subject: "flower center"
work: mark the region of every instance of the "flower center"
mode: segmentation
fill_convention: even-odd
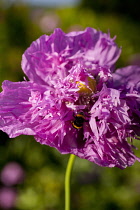
[[[88,78],[88,84],[87,86],[84,82],[78,81],[77,82],[79,90],[78,93],[82,94],[82,93],[86,94],[90,95],[89,94],[97,92],[96,91],[96,80],[89,77]]]

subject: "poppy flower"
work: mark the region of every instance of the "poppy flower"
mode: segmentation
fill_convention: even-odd
[[[88,28],[83,31],[73,32],[66,34],[60,29],[56,29],[50,36],[44,35],[32,43],[22,56],[22,69],[30,81],[16,82],[4,81],[2,86],[3,90],[0,94],[0,129],[6,132],[11,139],[21,134],[28,135],[33,135],[38,142],[55,148],[63,154],[70,153],[93,162],[101,166],[125,168],[132,165],[136,160],[140,161],[140,159],[134,155],[131,140],[136,134],[140,133],[139,116],[139,100],[140,96],[139,93],[140,89],[138,85],[140,72],[136,66],[122,68],[113,73],[115,64],[120,55],[121,50],[115,43],[115,37],[111,38],[109,33],[107,34],[92,28]],[[130,81],[128,70],[130,74],[135,71],[135,78]],[[132,89],[127,87],[130,85],[137,88]]]

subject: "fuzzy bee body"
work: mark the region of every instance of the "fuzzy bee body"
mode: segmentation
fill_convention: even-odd
[[[75,120],[73,121],[72,122],[73,127],[77,129],[79,129],[83,127],[83,122],[84,124],[85,119],[84,115],[81,113],[80,113],[75,116]]]

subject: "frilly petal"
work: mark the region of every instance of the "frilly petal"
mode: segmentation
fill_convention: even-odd
[[[29,100],[31,96],[31,92],[39,91],[41,92],[43,88],[37,86],[37,85],[30,82],[16,82],[4,81],[2,86],[3,90],[0,94],[0,129],[7,133],[11,138],[15,137],[21,134],[29,135],[33,135],[36,133],[35,132],[28,118],[25,122],[25,117],[32,107],[32,105],[30,101]]]
[[[114,39],[110,38],[110,35],[103,33],[92,28],[88,28],[84,30],[86,31],[73,32],[66,34],[60,29],[56,29],[50,36],[44,35],[32,43],[30,47],[26,50],[22,57],[22,68],[24,72],[30,80],[39,84],[50,84],[51,77],[52,79],[55,75],[56,79],[63,78],[68,75],[68,71],[76,64],[82,60],[89,61],[90,63],[94,63],[102,66],[106,66],[111,69],[112,67],[120,55],[121,49],[115,44]]]
[[[134,90],[137,90],[140,94],[140,66],[126,66],[128,67],[121,68],[116,70],[114,74],[113,75],[113,85],[115,88],[119,88],[123,90],[128,89],[126,90],[130,90],[130,92]]]

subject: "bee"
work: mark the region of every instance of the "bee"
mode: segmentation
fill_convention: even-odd
[[[78,113],[77,112],[76,116],[73,117],[75,118],[73,122],[72,120],[72,124],[74,128],[79,129],[83,127],[83,123],[85,122],[85,118],[82,112]]]

